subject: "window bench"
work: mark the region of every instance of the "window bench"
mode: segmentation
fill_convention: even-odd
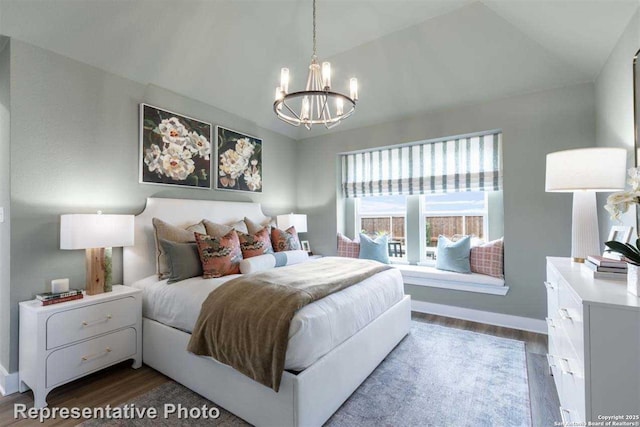
[[[447,289],[497,295],[506,295],[509,289],[504,280],[490,276],[476,273],[466,274],[439,270],[434,267],[396,264],[394,267],[401,271],[404,283],[410,285],[433,287]]]

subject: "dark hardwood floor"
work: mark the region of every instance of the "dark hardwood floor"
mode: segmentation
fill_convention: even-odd
[[[50,407],[92,407],[117,406],[146,393],[164,383],[172,380],[145,365],[137,370],[131,369],[131,362],[125,362],[88,376],[53,390],[46,399]],[[528,372],[533,426],[552,426],[554,421],[559,421],[560,417],[558,410],[557,396],[552,379],[548,376],[545,355],[547,351],[547,337],[544,335],[439,316],[417,313],[413,313],[413,320],[472,331],[526,342]],[[0,426],[28,426],[32,425],[59,426],[73,426],[79,424],[78,420],[55,420],[47,421],[42,424],[37,421],[13,419],[14,404],[26,404],[30,408],[33,404],[33,397],[30,391],[22,394],[18,393],[0,398]]]

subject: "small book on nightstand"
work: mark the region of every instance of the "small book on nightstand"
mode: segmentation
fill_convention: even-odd
[[[83,296],[82,290],[73,289],[68,291],[55,293],[51,292],[42,293],[36,295],[36,299],[42,302],[42,305],[48,305],[70,301],[80,299],[82,299],[84,295]]]

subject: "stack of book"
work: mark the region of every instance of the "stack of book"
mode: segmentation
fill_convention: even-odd
[[[68,291],[56,293],[50,292],[39,294],[36,295],[36,299],[42,302],[43,306],[65,302],[84,298],[83,297],[82,290],[73,289]]]
[[[611,259],[600,256],[588,256],[588,257],[584,264],[592,273],[595,279],[620,280],[627,280],[627,263],[620,260]]]

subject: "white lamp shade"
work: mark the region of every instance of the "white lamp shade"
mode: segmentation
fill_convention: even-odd
[[[60,243],[60,249],[82,249],[116,247],[131,246],[134,242],[134,215],[79,214],[67,214],[61,216]]]
[[[285,230],[292,226],[296,227],[295,228],[296,232],[301,233],[307,232],[307,216],[303,214],[292,214],[280,215],[277,216],[277,222],[278,228]]]
[[[584,148],[551,153],[546,156],[546,192],[572,192],[584,190],[607,192],[623,190],[625,186],[627,149],[621,148]]]

